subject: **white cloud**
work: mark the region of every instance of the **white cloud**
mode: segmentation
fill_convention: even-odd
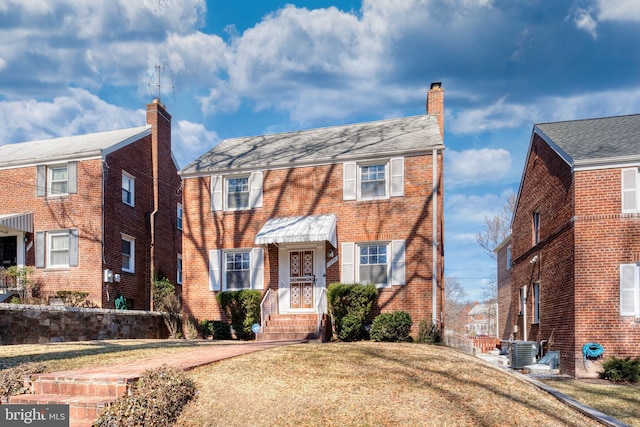
[[[512,162],[511,155],[506,149],[494,149],[484,148],[482,149],[473,149],[461,151],[447,150],[445,158],[446,163],[445,168],[446,179],[447,185],[452,187],[468,185],[478,185],[489,182],[497,182],[501,180],[509,170]]]
[[[186,166],[189,162],[203,154],[215,146],[221,140],[215,132],[206,130],[202,124],[179,120],[174,126],[172,142],[174,154],[181,168]]]
[[[591,12],[589,10],[578,8],[573,19],[575,24],[577,28],[584,30],[591,34],[594,40],[597,39],[597,23],[595,19],[591,16]]]
[[[496,215],[506,203],[507,199],[512,190],[508,189],[499,194],[483,194],[485,195],[456,193],[446,196],[445,203],[446,218],[448,224],[455,224],[454,228],[460,232],[466,232],[470,229],[479,231],[484,224],[486,218],[490,218]]]
[[[640,3],[636,0],[598,0],[597,3],[599,12],[598,13],[598,20],[605,21],[640,22]]]

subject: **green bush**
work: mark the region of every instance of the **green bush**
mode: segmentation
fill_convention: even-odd
[[[174,425],[183,408],[196,394],[196,388],[194,382],[186,376],[184,372],[178,369],[170,368],[165,365],[159,368],[145,371],[139,380],[130,386],[127,395],[120,398],[105,408],[101,415],[94,425],[102,427],[130,426],[163,427],[169,425]]]
[[[418,338],[417,341],[418,343],[429,344],[436,344],[442,342],[442,337],[441,332],[437,325],[429,319],[422,319],[419,324]]]
[[[367,285],[334,283],[329,285],[327,292],[327,299],[332,320],[338,340],[347,341],[353,341],[362,339],[365,335],[364,324],[377,300],[378,295],[378,291],[375,285],[369,284]]]
[[[600,378],[615,382],[624,382],[631,383],[640,381],[640,356],[633,359],[629,357],[622,359],[614,356],[603,362],[602,366],[603,370],[599,373]]]
[[[406,341],[411,341],[410,332],[412,324],[412,320],[410,315],[403,311],[395,311],[388,313],[383,313],[377,316],[374,320],[371,327],[370,336],[373,341],[391,342]]]
[[[208,320],[201,320],[199,324],[199,329],[201,334],[203,338],[206,338],[211,335],[213,339],[220,340],[226,340],[231,339],[230,325],[224,321]]]
[[[230,321],[238,339],[253,339],[255,336],[252,330],[252,325],[259,322],[260,314],[261,291],[255,290],[240,290],[238,291],[226,291],[218,293],[216,297],[219,304]]]

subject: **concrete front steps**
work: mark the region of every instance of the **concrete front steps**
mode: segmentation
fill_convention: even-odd
[[[9,404],[69,404],[70,427],[80,427],[91,426],[96,421],[104,407],[115,401],[119,397],[126,393],[128,384],[137,380],[138,378],[125,378],[120,375],[98,374],[75,375],[71,372],[60,372],[56,373],[40,374],[35,376],[35,380],[25,379],[26,384],[32,393],[9,397]]]
[[[270,314],[266,320],[264,327],[264,332],[257,334],[257,341],[305,340],[321,342],[327,341],[325,332],[329,323],[327,314],[323,314],[319,334],[317,330],[317,323],[318,315],[313,312],[308,314]]]

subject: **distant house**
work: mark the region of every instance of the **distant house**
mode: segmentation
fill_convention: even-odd
[[[226,139],[182,170],[184,202],[184,280],[183,297],[185,313],[198,319],[220,319],[224,318],[215,296],[224,290],[259,289],[264,296],[262,337],[308,337],[321,335],[320,325],[327,311],[326,288],[332,282],[376,284],[381,292],[375,313],[404,309],[413,317],[415,334],[420,319],[429,319],[441,326],[443,305],[443,91],[439,84],[433,84],[428,96],[426,115],[277,134]],[[274,335],[276,330],[288,330],[289,334]]]
[[[534,125],[512,225],[512,317],[517,328],[516,337],[521,340],[546,341],[551,349],[560,351],[560,371],[576,377],[592,377],[597,375],[597,367],[583,356],[583,347],[589,343],[599,343],[605,350],[604,356],[640,356],[640,192],[640,115],[623,116],[540,124]]]
[[[508,235],[495,249],[497,264],[497,277],[498,299],[498,328],[497,337],[503,340],[508,340],[512,338],[512,331],[514,322],[511,297],[512,289],[512,280],[511,276],[512,266],[512,258],[511,235]]]
[[[39,283],[39,295],[46,300],[61,290],[88,292],[91,303],[101,307],[113,307],[116,296],[123,294],[130,308],[150,309],[151,283],[155,275],[160,274],[179,284],[181,272],[181,243],[180,216],[182,210],[180,188],[181,183],[171,151],[171,117],[158,101],[146,106],[147,126],[53,139],[0,145],[0,262],[2,267],[27,266],[35,268],[32,278]]]
[[[470,310],[466,313],[467,319],[465,327],[467,335],[472,336],[486,335],[489,336],[495,336],[496,313],[494,304],[482,304],[475,302]]]

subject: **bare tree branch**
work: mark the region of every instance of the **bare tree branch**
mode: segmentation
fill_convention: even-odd
[[[511,193],[507,199],[506,203],[498,214],[491,218],[485,217],[485,229],[482,231],[477,233],[477,242],[493,260],[497,259],[494,250],[510,233],[510,228],[512,216],[515,208],[516,198],[515,194]]]

